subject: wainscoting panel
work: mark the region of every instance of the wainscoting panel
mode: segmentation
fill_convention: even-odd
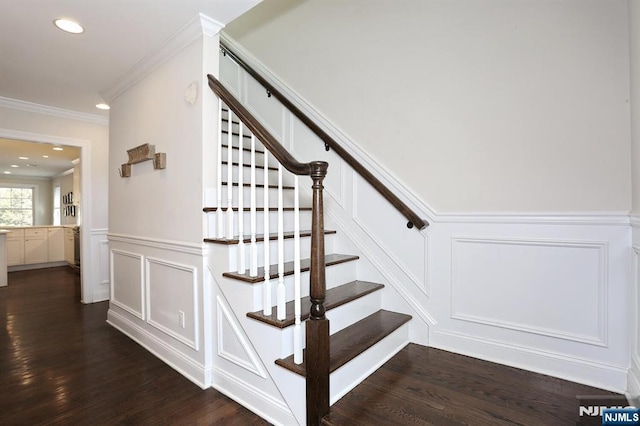
[[[95,229],[91,231],[92,255],[92,267],[93,275],[91,278],[91,283],[93,290],[93,302],[105,301],[110,299],[110,257],[109,246],[107,237],[108,229]]]
[[[141,320],[145,320],[144,300],[143,271],[143,255],[119,250],[111,249],[111,303],[125,310]]]
[[[217,325],[218,355],[230,362],[241,367],[262,378],[267,378],[267,374],[261,364],[257,355],[247,340],[240,326],[233,317],[228,306],[221,296],[216,297],[217,305]]]
[[[220,75],[219,79],[225,82],[225,86],[233,93],[235,97],[240,98],[241,96],[241,68],[233,61],[227,56],[223,56],[225,57],[221,57],[220,64],[220,70],[219,68]]]
[[[195,350],[199,350],[198,330],[199,326],[197,288],[198,279],[196,268],[178,264],[173,262],[147,257],[146,262],[146,284],[148,317],[147,321],[150,325],[180,341]]]
[[[451,318],[602,346],[606,346],[607,290],[606,261],[607,245],[603,242],[589,242],[517,240],[452,237]]]

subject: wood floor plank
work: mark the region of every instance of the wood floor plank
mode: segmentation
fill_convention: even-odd
[[[76,273],[66,267],[31,271],[9,273],[9,286],[0,288],[0,403],[0,425],[112,425],[116,424],[149,425],[177,424],[268,425],[266,421],[213,389],[202,390],[133,341],[106,323],[107,302],[85,305],[80,303],[80,279]]]

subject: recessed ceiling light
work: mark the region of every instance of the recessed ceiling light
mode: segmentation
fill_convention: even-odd
[[[22,160],[26,160],[30,159],[28,157],[20,156],[21,157],[17,157]]]
[[[18,168],[19,166],[14,164],[9,166],[13,168]]]
[[[74,34],[80,34],[84,32],[84,28],[76,22],[68,19],[61,18],[54,20],[54,25],[58,28],[66,32]]]
[[[63,148],[58,146],[54,146],[56,147],[53,147],[53,150],[59,151],[63,151]]]
[[[7,174],[11,174],[11,172],[9,171],[5,171],[2,173]]]
[[[110,106],[104,103],[98,103],[100,104],[96,104],[96,106],[98,109],[105,110],[109,110],[110,108]]]
[[[29,163],[25,165],[28,167],[37,167],[39,166],[35,164],[31,164]]]
[[[49,158],[49,156],[48,155],[44,155],[41,157],[45,158]]]

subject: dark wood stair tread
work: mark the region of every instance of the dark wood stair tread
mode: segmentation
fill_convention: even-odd
[[[251,152],[251,148],[245,147],[243,147],[243,151],[250,152]],[[257,154],[264,154],[264,151],[256,149],[255,152]],[[230,148],[237,151],[239,148],[238,146],[234,145]],[[228,144],[224,143],[220,146],[223,148],[228,148]]]
[[[251,134],[244,134],[243,132],[243,138],[251,138]],[[229,133],[228,130],[224,130],[225,129],[221,130],[222,135],[223,134],[227,134]],[[239,136],[239,133],[235,132],[232,132],[232,136]]]
[[[384,288],[383,284],[357,280],[331,289],[326,290],[325,307],[327,311],[340,306],[378,290]],[[294,324],[295,320],[294,315],[294,301],[291,301],[286,304],[286,316],[284,320],[277,320],[277,310],[275,306],[272,309],[273,315],[265,315],[260,311],[247,313],[248,317],[258,320],[279,328],[284,328]],[[301,320],[304,321],[309,317],[310,305],[310,297],[305,297],[301,299]]]
[[[251,277],[248,272],[244,274],[240,274],[236,272],[228,272],[222,273],[224,277],[235,279],[250,283],[256,283],[264,281],[264,268],[260,266],[256,277]],[[325,265],[330,266],[359,259],[359,257],[354,255],[334,254],[325,255]],[[293,270],[294,262],[284,262],[284,276],[292,275],[294,272]],[[301,259],[301,271],[304,272],[309,271],[310,267],[310,259]],[[270,278],[273,279],[278,277],[278,265],[270,265]]]
[[[277,171],[279,169],[276,167],[269,166],[268,169],[273,171]],[[264,166],[262,165],[255,165],[255,168],[258,169],[264,169]],[[251,166],[251,164],[243,163],[243,167],[250,168]],[[232,166],[239,166],[239,163],[237,162],[231,162]],[[227,165],[229,163],[226,161],[227,160],[223,161],[222,162],[223,165]]]
[[[409,315],[383,310],[379,311],[336,333],[330,336],[330,372],[333,372],[360,354],[380,341],[407,322],[413,318]],[[306,366],[304,362],[301,364],[295,364],[292,355],[286,358],[275,360],[276,364],[302,376],[306,376]]]
[[[291,186],[283,185],[283,190],[295,190],[294,186]],[[268,188],[273,189],[278,189],[278,185],[276,184],[270,184],[269,183]],[[256,188],[263,188],[266,186],[263,184],[255,184]],[[252,183],[243,183],[243,187],[250,187]],[[232,186],[236,187],[239,186],[239,182],[232,182]],[[228,182],[222,182],[223,187],[224,186],[228,186]]]
[[[223,238],[208,238],[204,239],[204,242],[211,243],[228,245],[239,244],[239,240],[238,236],[233,236],[235,237],[231,239]],[[311,236],[311,230],[300,230],[300,237],[307,237]],[[294,232],[292,231],[282,233],[284,234],[284,239],[294,239]],[[278,240],[278,233],[269,233],[269,240]],[[264,241],[264,234],[256,234],[256,241],[260,242]],[[246,243],[251,243],[251,238],[245,234],[243,241]],[[335,234],[337,232],[334,230],[325,230],[325,235],[331,234]]]
[[[219,207],[204,207],[202,212],[208,213],[217,211]],[[302,211],[312,211],[312,207],[300,207],[299,210]],[[294,211],[294,207],[283,207],[283,211]],[[256,207],[256,212],[262,212],[265,210],[264,207]],[[278,207],[269,207],[268,211],[275,212],[273,211],[278,211]],[[243,212],[249,212],[251,211],[250,207],[243,207]],[[238,207],[232,207],[232,211],[236,212],[238,211]],[[227,207],[222,207],[221,210],[227,210]]]

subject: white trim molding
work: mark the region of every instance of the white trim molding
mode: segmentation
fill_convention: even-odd
[[[469,237],[451,236],[452,259],[451,266],[451,291],[450,310],[452,319],[471,322],[496,327],[563,339],[596,346],[607,347],[608,305],[608,276],[607,272],[608,258],[608,243],[600,241],[572,241],[566,240],[499,238]],[[463,244],[490,245],[507,247],[516,246],[527,248],[561,248],[587,250],[595,250],[597,255],[597,268],[596,277],[591,277],[597,280],[597,335],[583,335],[557,329],[501,319],[485,317],[461,312],[456,306],[456,290],[460,285],[458,274],[458,250]],[[465,258],[461,262],[468,263],[469,259]],[[532,260],[522,258],[525,263]],[[565,271],[552,271],[560,274]],[[547,297],[555,297],[550,293]]]
[[[109,119],[108,117],[54,107],[5,97],[0,97],[0,107],[34,113],[52,116],[67,119],[91,123],[105,126],[109,126]]]
[[[205,36],[212,37],[219,33],[224,26],[223,24],[201,13],[200,13],[181,28],[162,45],[144,58],[124,75],[109,89],[101,92],[101,96],[109,103],[140,81],[158,67],[174,56],[200,37]]]
[[[128,312],[134,316],[144,321],[145,319],[145,294],[143,282],[144,282],[144,256],[140,254],[114,249],[110,249],[110,263],[111,287],[110,292],[111,296],[110,303],[111,303]],[[140,293],[140,309],[139,311],[116,298],[115,287],[117,285],[114,273],[114,260],[116,255],[138,260],[139,264],[139,277],[135,277],[139,280],[136,284],[138,285]]]
[[[202,243],[194,243],[177,241],[121,234],[109,233],[107,235],[109,241],[119,242],[160,249],[200,256],[206,256],[207,252],[207,246]]]

